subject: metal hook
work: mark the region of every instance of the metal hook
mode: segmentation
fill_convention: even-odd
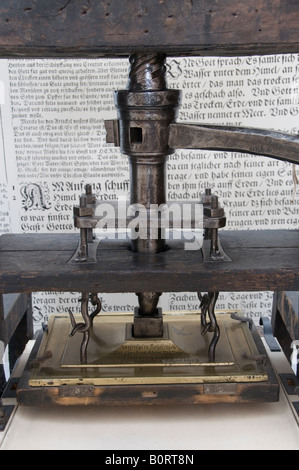
[[[91,294],[90,298],[92,305],[97,307],[89,316],[88,309],[89,296],[88,292],[83,292],[80,301],[82,304],[81,308],[81,312],[84,322],[76,323],[73,313],[69,310],[70,319],[72,327],[72,330],[69,336],[72,337],[78,332],[83,334],[83,339],[81,344],[80,355],[81,363],[86,364],[87,362],[87,347],[89,342],[90,336],[90,329],[92,328],[94,319],[100,312],[102,307],[101,302],[96,293]]]
[[[209,347],[208,357],[210,362],[215,362],[215,358],[216,346],[219,340],[220,336],[220,329],[218,325],[215,313],[215,307],[219,296],[219,292],[210,292],[202,296],[202,294],[198,292],[198,297],[200,301],[201,315],[201,319],[203,328],[202,335],[204,335],[208,332],[215,333]],[[207,313],[209,317],[209,321],[207,321]]]

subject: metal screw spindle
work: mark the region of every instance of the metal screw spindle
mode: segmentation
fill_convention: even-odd
[[[166,75],[166,55],[158,53],[138,53],[130,56],[130,69],[126,93],[119,92],[119,111],[121,119],[121,140],[124,152],[129,156],[131,188],[130,197],[131,204],[141,204],[147,209],[148,219],[144,232],[132,240],[132,250],[140,253],[155,254],[165,251],[165,236],[160,228],[157,233],[151,228],[150,215],[151,205],[161,206],[166,203],[166,163],[168,155],[173,152],[168,145],[168,125],[174,121],[179,103],[179,93],[175,90],[167,90]],[[143,292],[138,294],[140,316],[151,317],[156,317],[158,303],[161,293],[155,292]],[[141,136],[136,142],[132,132],[135,128],[140,131]],[[150,144],[153,140],[155,144]]]

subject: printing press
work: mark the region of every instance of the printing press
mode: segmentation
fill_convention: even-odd
[[[167,201],[167,158],[178,149],[234,151],[277,159],[294,164],[299,164],[299,136],[259,129],[177,122],[182,96],[181,91],[167,88],[166,58],[178,56],[237,56],[298,52],[297,26],[299,19],[299,6],[286,0],[274,4],[270,13],[265,0],[251,0],[243,4],[230,0],[220,6],[216,0],[180,1],[164,1],[112,2],[102,1],[88,7],[81,2],[55,2],[29,1],[27,12],[18,10],[16,2],[6,1],[0,8],[9,20],[6,24],[6,41],[0,26],[0,56],[5,57],[99,57],[128,57],[128,80],[126,89],[114,92],[115,119],[105,121],[107,143],[120,149],[130,168],[130,198],[108,205],[98,200],[89,180],[73,212],[77,234],[9,234],[0,237],[0,294],[42,292],[79,292],[81,315],[53,315],[36,341],[24,372],[15,386],[19,405],[197,404],[218,403],[274,402],[279,400],[279,384],[256,326],[240,311],[219,311],[216,306],[220,292],[267,291],[299,291],[299,251],[297,230],[226,231],[226,215],[216,191],[206,186],[199,201]],[[164,312],[159,306],[161,295],[172,292],[193,292],[199,297],[200,311]],[[135,312],[108,314],[102,312],[100,296],[105,293],[136,293]],[[108,237],[109,229],[115,230],[116,236]],[[31,32],[30,38],[24,34],[29,28]],[[292,14],[286,6],[292,3]],[[269,14],[273,21],[269,27]]]

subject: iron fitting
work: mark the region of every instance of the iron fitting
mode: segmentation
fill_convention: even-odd
[[[168,146],[169,134],[169,125],[176,120],[180,103],[181,92],[177,90],[134,92],[124,90],[115,92],[115,103],[118,112],[120,135],[120,148],[122,153],[126,155],[139,157],[164,156],[172,154],[175,151]]]

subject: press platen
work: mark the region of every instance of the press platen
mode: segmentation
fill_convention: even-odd
[[[82,364],[80,356],[80,336],[69,337],[71,329],[68,316],[54,316],[50,319],[47,332],[41,336],[30,359],[17,391],[19,403],[24,405],[37,404],[91,405],[108,404],[149,404],[235,402],[274,401],[278,400],[278,387],[261,341],[256,331],[250,331],[248,322],[242,321],[241,312],[227,312],[221,313],[217,312],[218,323],[221,333],[215,362],[208,362],[206,355],[210,339],[202,333],[200,314],[183,312],[179,315],[164,313],[163,337],[142,339],[134,337],[132,333],[134,315],[129,313],[124,315],[114,314],[97,316],[94,320],[86,363]]]

